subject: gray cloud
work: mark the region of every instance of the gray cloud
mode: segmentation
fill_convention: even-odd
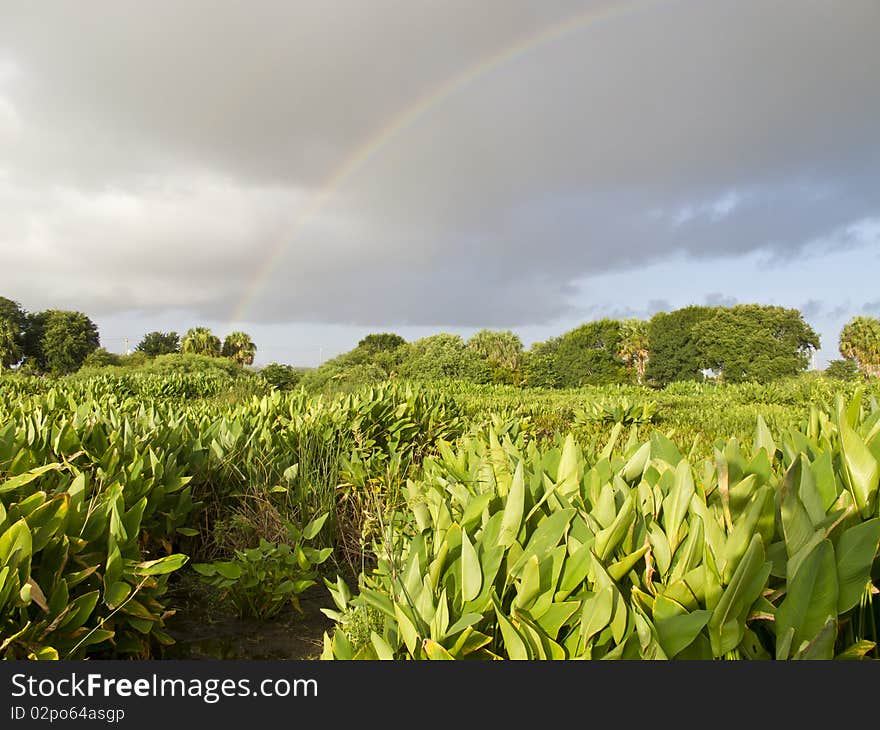
[[[880,241],[880,102],[874,70],[880,65],[880,6],[868,0],[837,5],[797,2],[648,3],[559,37],[470,80],[385,139],[401,113],[445,82],[555,22],[605,3],[497,0],[420,3],[335,1],[331,3],[115,3],[11,6],[0,26],[0,256],[0,290],[33,306],[73,306],[95,312],[184,310],[222,321],[250,291],[256,294],[243,316],[257,320],[418,325],[505,326],[536,324],[584,312],[577,297],[597,276],[662,260],[678,252],[693,258],[718,258],[717,282],[700,282],[700,288],[733,290],[723,262],[758,251],[779,268],[794,256],[819,255],[829,247],[863,247]],[[278,259],[269,276],[259,275],[275,251]]]
[[[828,311],[828,318],[832,320],[840,320],[840,319],[850,315],[852,311],[851,303],[848,300],[838,304]]]
[[[714,306],[731,307],[739,303],[739,301],[736,297],[723,295],[721,292],[712,292],[704,297],[704,303],[708,306]]]
[[[825,311],[825,305],[822,301],[815,299],[810,299],[800,306],[799,309],[803,315],[807,320],[821,316]]]

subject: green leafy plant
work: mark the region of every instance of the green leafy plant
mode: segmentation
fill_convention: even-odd
[[[748,451],[735,438],[716,444],[713,458],[692,466],[671,440],[657,433],[643,443],[631,437],[621,446],[619,424],[608,443],[595,453],[583,453],[571,435],[550,451],[496,434],[493,428],[440,450],[440,456],[426,460],[423,478],[407,482],[407,504],[376,546],[378,565],[361,574],[356,596],[341,585],[329,586],[338,611],[327,613],[339,622],[333,634],[325,634],[324,659],[584,658],[799,659],[859,658],[877,653],[875,561],[880,543],[880,521],[877,517],[880,471],[880,406],[858,393],[848,401],[839,395],[828,411],[813,407],[801,426],[774,436],[760,416]],[[379,609],[383,625],[355,641],[351,611]]]
[[[655,419],[658,408],[657,401],[637,401],[626,397],[618,399],[602,399],[589,402],[580,410],[575,412],[575,423],[584,423],[595,422],[627,425],[652,423]]]
[[[301,529],[291,523],[287,524],[288,541],[280,544],[260,539],[258,546],[236,551],[234,560],[194,564],[193,569],[200,574],[205,582],[221,590],[223,596],[233,603],[240,617],[267,619],[276,615],[287,605],[301,611],[297,596],[316,583],[318,576],[316,568],[330,556],[333,548],[315,549],[306,544],[316,538],[328,516],[324,514]]]

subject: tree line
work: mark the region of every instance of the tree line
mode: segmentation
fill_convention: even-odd
[[[0,368],[5,369],[16,367],[26,372],[60,375],[73,373],[84,367],[100,367],[110,365],[141,364],[150,358],[173,353],[188,353],[213,357],[225,357],[241,365],[252,365],[257,349],[248,333],[238,331],[229,333],[222,342],[208,327],[192,327],[181,337],[175,332],[154,331],[144,335],[132,354],[120,355],[112,353],[101,347],[98,327],[85,313],[74,311],[53,309],[32,313],[26,312],[16,301],[0,296]]]
[[[663,387],[673,382],[715,379],[726,382],[768,382],[807,370],[813,354],[820,346],[820,338],[797,309],[755,304],[730,306],[688,306],[669,312],[659,312],[648,320],[607,318],[583,324],[557,337],[533,344],[527,352],[518,336],[511,331],[481,330],[467,340],[455,334],[441,333],[408,343],[395,333],[374,333],[361,340],[356,348],[329,361],[303,376],[302,383],[311,389],[324,387],[333,381],[374,382],[390,377],[430,380],[449,378],[480,383],[505,383],[535,387],[557,388],[630,383]],[[839,345],[842,359],[831,363],[826,373],[841,378],[880,376],[880,320],[857,316],[842,329]]]
[[[715,378],[728,382],[767,382],[804,371],[820,344],[819,337],[797,309],[755,304],[730,306],[691,306],[656,314],[648,320],[607,318],[586,323],[526,349],[513,331],[480,330],[467,340],[456,334],[440,333],[409,342],[396,333],[374,333],[363,338],[355,348],[304,374],[292,366],[273,363],[262,369],[269,378],[289,388],[301,380],[310,388],[320,388],[333,381],[376,382],[389,377],[427,380],[456,379],[479,383],[497,383],[554,388],[633,383],[662,387],[672,382]],[[248,333],[233,331],[222,340],[206,327],[192,327],[181,337],[175,332],[149,331],[130,355],[113,354],[101,347],[97,325],[83,312],[52,309],[29,314],[16,302],[0,296],[0,366],[38,373],[69,374],[83,367],[140,364],[150,358],[175,353],[227,358],[241,365],[252,365],[257,349]],[[831,362],[826,373],[843,379],[880,377],[880,319],[857,315],[842,328],[838,344],[842,359]]]

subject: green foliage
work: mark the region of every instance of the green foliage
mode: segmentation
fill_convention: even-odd
[[[410,353],[410,346],[398,335],[390,333],[370,334],[359,342],[358,347],[323,363],[316,369],[305,372],[301,382],[306,389],[312,392],[352,392],[361,387],[379,384],[387,379],[396,377],[401,365]]]
[[[339,622],[333,634],[325,634],[325,659],[665,659],[820,659],[877,654],[874,563],[880,546],[880,520],[876,517],[880,447],[880,407],[857,396],[848,402],[839,396],[829,411],[815,408],[799,428],[775,434],[758,417],[751,449],[745,450],[736,438],[719,443],[712,458],[693,467],[671,440],[660,435],[618,444],[619,425],[609,443],[594,450],[582,449],[571,435],[542,450],[527,443],[522,435],[500,439],[494,428],[478,432],[425,461],[421,477],[407,482],[405,506],[390,505],[386,523],[394,527],[376,544],[377,566],[360,574],[358,592],[354,597],[343,583],[327,584],[337,609],[325,613]],[[383,623],[371,629],[368,643],[349,636],[353,611],[380,610]]]
[[[189,329],[184,336],[181,342],[180,352],[186,354],[193,354],[211,357],[221,357],[221,343],[218,337],[212,333],[209,328],[200,326]]]
[[[514,373],[520,368],[523,352],[523,346],[519,337],[510,330],[502,331],[496,331],[484,329],[475,333],[467,342],[467,347],[496,368]]]
[[[594,422],[626,425],[641,424],[648,424],[654,422],[658,407],[656,401],[637,400],[626,397],[618,399],[612,398],[603,398],[589,402],[579,411],[575,411],[575,424]]]
[[[634,385],[587,386],[565,392],[448,380],[440,384],[387,383],[331,396],[268,389],[265,379],[224,358],[167,354],[140,368],[113,368],[56,379],[4,372],[0,383],[0,657],[143,658],[158,655],[169,640],[164,622],[174,608],[166,588],[187,557],[218,569],[209,577],[250,615],[270,616],[296,600],[331,558],[362,572],[355,596],[342,581],[330,582],[336,631],[327,636],[325,654],[340,658],[557,657],[794,658],[875,656],[880,473],[880,385],[837,381],[812,372],[770,383],[677,382],[660,391]]]
[[[652,383],[661,387],[673,382],[690,380],[699,381],[703,379],[700,355],[693,333],[693,328],[701,322],[710,318],[715,314],[718,308],[702,306],[689,306],[670,312],[659,312],[652,317],[648,324],[647,333],[650,346],[650,357],[646,370],[646,377]]]
[[[286,606],[292,606],[301,612],[298,596],[317,582],[317,566],[326,561],[332,552],[332,548],[316,549],[307,544],[317,537],[327,517],[326,512],[301,529],[291,523],[286,524],[286,542],[272,543],[262,538],[256,547],[236,551],[234,560],[192,565],[206,583],[221,589],[223,597],[231,601],[240,617],[265,620],[276,615]]]
[[[23,351],[21,345],[21,332],[15,328],[14,324],[10,319],[0,318],[0,369],[11,367],[21,361],[23,355]]]
[[[63,310],[49,310],[28,315],[24,343],[24,355],[41,370],[56,375],[68,374],[77,371],[82,365],[88,355],[100,345],[97,326],[83,313]]]
[[[105,348],[99,347],[91,352],[84,360],[82,366],[84,368],[102,368],[110,366],[116,366],[120,364],[118,355],[108,352]]]
[[[21,361],[24,355],[24,335],[27,324],[27,316],[18,303],[0,296],[0,370],[11,367]]]
[[[344,356],[323,363],[320,367],[305,372],[300,382],[303,387],[310,392],[326,392],[330,393],[353,392],[363,387],[378,385],[386,380],[388,376],[385,370],[372,363],[353,362]]]
[[[522,367],[524,379],[523,384],[529,387],[546,388],[557,388],[562,386],[561,379],[555,368],[555,358],[561,338],[554,338],[545,342],[537,342],[533,344],[528,352],[524,354]]]
[[[233,377],[240,376],[244,371],[239,364],[227,358],[185,353],[176,353],[158,356],[149,362],[144,369],[145,372],[159,374],[185,373],[192,374],[223,374]]]
[[[169,332],[153,331],[146,334],[136,348],[137,351],[142,352],[149,357],[154,357],[167,354],[176,353],[180,351],[180,336],[174,331]]]
[[[577,387],[588,384],[597,385],[629,382],[632,378],[617,355],[621,348],[622,336],[621,322],[615,320],[605,319],[587,323],[562,336],[555,353],[554,368],[563,387]]]
[[[402,337],[394,333],[374,333],[366,336],[358,342],[358,348],[371,355],[374,355],[381,352],[391,352],[406,344],[406,340]]]
[[[485,383],[491,381],[491,368],[474,350],[467,347],[464,341],[459,335],[441,333],[417,340],[410,344],[406,359],[399,368],[400,377],[423,381],[438,381],[448,379],[455,379],[478,383]]]
[[[854,360],[848,359],[834,360],[830,361],[824,372],[827,377],[845,381],[855,381],[860,379],[860,373],[858,364]]]
[[[113,419],[93,400],[74,400],[72,393],[53,387],[39,396],[13,395],[5,382],[2,415],[4,426],[0,433],[0,634],[4,637],[0,654],[3,658],[80,658],[86,655],[144,657],[172,639],[164,632],[165,605],[163,601],[168,575],[186,563],[186,556],[174,553],[170,544],[194,507],[183,464],[173,457],[158,462],[154,449],[162,449],[158,422],[150,432],[128,433],[122,443],[122,419]]]
[[[273,362],[260,369],[259,376],[262,378],[274,388],[280,390],[290,390],[296,387],[303,375],[303,371],[286,364],[281,364]]]
[[[693,325],[690,331],[702,366],[720,373],[726,382],[739,382],[750,381],[765,382],[794,375],[808,368],[811,354],[820,345],[818,336],[804,320],[797,309],[749,304],[725,308],[717,308],[711,316]]]
[[[621,335],[617,355],[635,374],[635,380],[639,385],[644,382],[647,364],[649,360],[650,348],[648,333],[648,323],[637,319],[626,319],[621,322]]]
[[[168,611],[165,572],[178,569],[193,551],[209,558],[229,557],[230,545],[211,543],[214,525],[234,514],[251,518],[255,527],[275,515],[292,525],[281,539],[273,538],[260,560],[241,559],[270,571],[273,595],[288,595],[280,576],[291,567],[283,543],[288,543],[302,577],[302,556],[294,548],[299,525],[313,515],[331,515],[301,529],[303,540],[322,543],[320,554],[302,545],[312,567],[327,559],[327,548],[343,544],[343,535],[361,533],[360,513],[371,497],[358,491],[364,468],[372,475],[398,469],[404,475],[439,438],[455,439],[463,430],[456,405],[441,394],[388,386],[333,400],[279,392],[229,403],[218,398],[201,398],[215,377],[223,380],[219,393],[228,393],[231,381],[227,376],[179,373],[167,375],[123,372],[96,377],[55,380],[8,375],[0,378],[0,576],[0,655],[7,657],[52,656],[68,657],[151,656],[170,640],[163,626]],[[24,518],[32,545],[29,551],[4,551],[4,540],[14,546],[28,539],[19,523]],[[64,617],[76,615],[82,622],[69,624]]]
[[[236,331],[228,334],[223,343],[221,355],[231,359],[241,365],[249,365],[253,364],[257,348],[248,334],[240,331]]]
[[[863,316],[857,316],[850,320],[842,329],[839,340],[839,350],[841,355],[848,360],[854,361],[865,377],[880,377],[880,319]]]
[[[11,321],[17,330],[23,332],[27,326],[27,314],[22,308],[19,303],[4,297],[0,296],[0,319]]]
[[[116,355],[117,360],[117,364],[121,367],[139,368],[147,364],[150,358],[143,352],[136,350],[128,354],[122,354]]]

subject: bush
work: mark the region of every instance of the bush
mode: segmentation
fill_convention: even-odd
[[[416,341],[411,344],[408,354],[399,371],[401,376],[409,379],[434,381],[448,379],[464,380],[475,383],[488,383],[492,381],[492,368],[476,351],[468,347],[460,336],[447,333],[440,333]]]
[[[286,364],[281,364],[273,362],[262,368],[259,372],[259,376],[275,389],[282,390],[290,390],[296,387],[303,375],[303,371]]]
[[[858,366],[854,360],[845,359],[831,360],[824,372],[825,376],[839,380],[848,381],[860,380],[860,374]]]
[[[317,537],[327,517],[326,513],[301,529],[292,523],[287,523],[288,542],[273,543],[261,538],[257,547],[235,551],[235,560],[193,565],[194,569],[202,576],[204,581],[223,590],[223,596],[230,600],[242,618],[268,619],[278,614],[285,606],[290,605],[301,611],[297,596],[315,584],[318,576],[317,566],[326,561],[332,552],[332,548],[315,549],[306,544]]]
[[[82,366],[84,368],[102,368],[119,364],[119,356],[109,352],[103,347],[94,350],[86,356]]]
[[[146,365],[149,361],[149,356],[145,353],[137,350],[129,354],[117,355],[117,365],[124,367],[140,367]]]
[[[563,335],[556,350],[554,368],[563,387],[577,387],[588,385],[621,384],[629,382],[633,379],[624,364],[617,356],[622,337],[620,321],[607,319],[587,323]]]
[[[365,386],[376,385],[387,380],[387,373],[377,365],[370,363],[348,365],[344,362],[334,361],[328,361],[315,370],[307,371],[301,379],[300,384],[307,390],[311,392],[326,391],[342,391],[349,392]]]
[[[221,372],[233,377],[241,375],[245,372],[244,368],[229,358],[216,357],[194,354],[172,353],[155,357],[144,369],[145,371],[160,374],[165,374],[180,373],[178,374]]]

